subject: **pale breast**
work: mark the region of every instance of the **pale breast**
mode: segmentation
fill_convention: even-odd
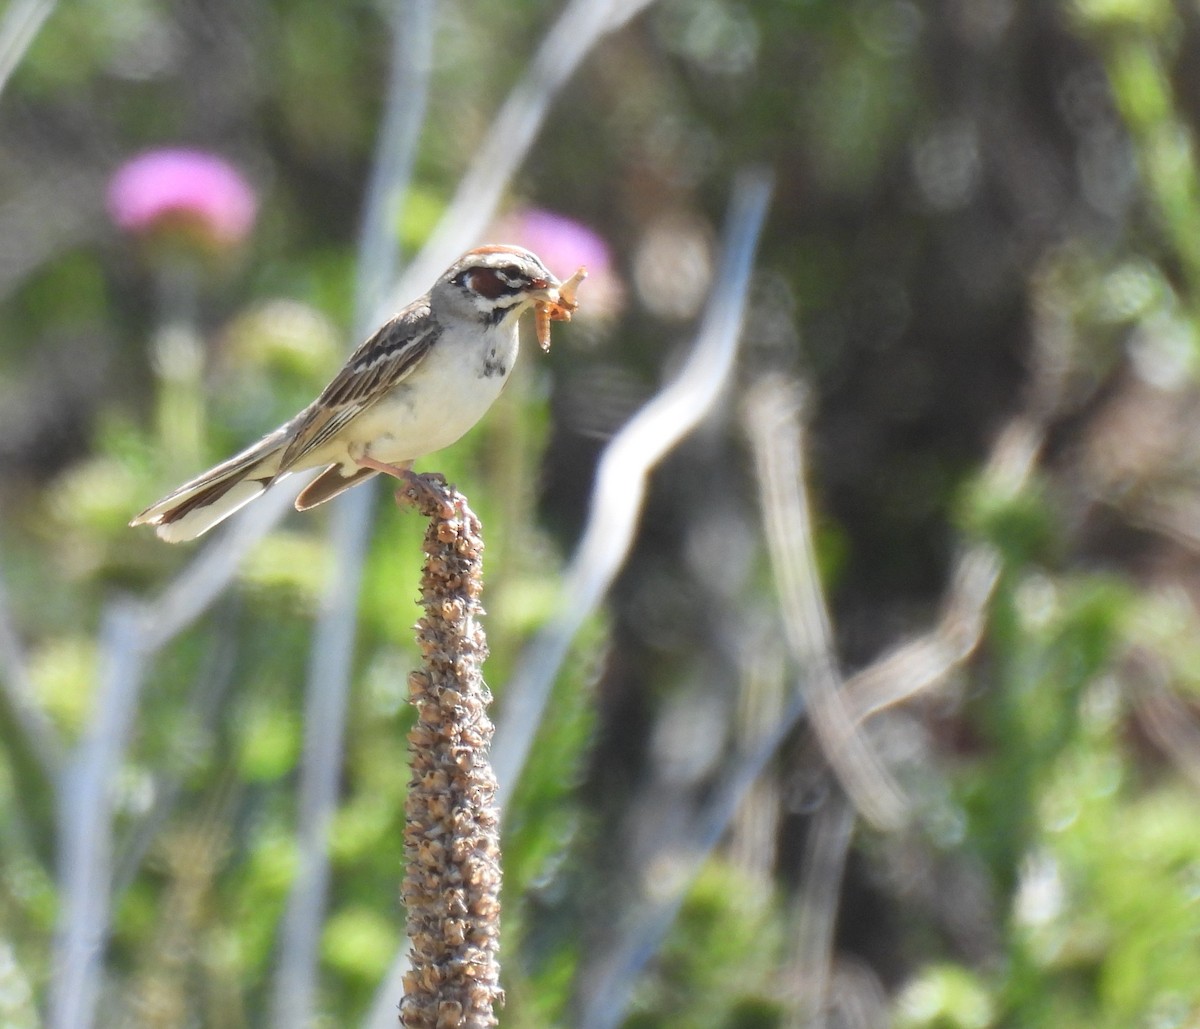
[[[347,426],[347,443],[366,448],[371,457],[389,463],[398,463],[418,458],[455,443],[481,419],[502,391],[517,357],[518,336],[515,327],[457,338],[445,334],[408,378]]]

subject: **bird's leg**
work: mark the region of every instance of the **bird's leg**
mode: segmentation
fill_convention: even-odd
[[[359,467],[368,468],[399,480],[406,485],[396,492],[395,496],[398,503],[408,499],[407,490],[413,490],[419,495],[434,496],[441,500],[446,485],[444,477],[437,473],[418,474],[412,471],[411,461],[394,464],[379,461],[366,454],[352,458]]]
[[[411,462],[403,462],[399,464],[391,464],[377,460],[364,453],[360,456],[352,455],[354,461],[358,466],[371,469],[406,482],[411,482],[413,478],[417,478],[416,474],[411,471]]]

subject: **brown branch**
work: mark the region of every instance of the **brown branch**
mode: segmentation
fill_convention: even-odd
[[[481,625],[482,551],[481,525],[462,496],[439,476],[414,477],[397,496],[417,507],[430,521],[424,542],[425,560],[421,594],[425,613],[416,626],[424,667],[409,674],[410,697],[419,714],[408,739],[413,760],[406,812],[404,900],[407,906],[412,968],[405,976],[400,1022],[410,1029],[482,1029],[497,1025],[493,1007],[503,1000],[497,960],[500,880],[498,814],[495,802],[496,780],[486,755],[494,729],[485,709],[492,698],[480,671],[488,650]]]

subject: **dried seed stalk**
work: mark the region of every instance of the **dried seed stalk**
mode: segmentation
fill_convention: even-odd
[[[461,495],[438,476],[414,476],[396,496],[413,504],[430,520],[424,543],[425,561],[421,590],[424,615],[417,624],[417,639],[423,655],[423,668],[409,675],[410,698],[419,716],[408,738],[413,761],[406,811],[404,900],[407,906],[411,961],[399,1018],[408,1029],[483,1029],[497,1025],[493,1006],[503,1001],[497,958],[500,878],[496,781],[486,754],[494,731],[485,709],[491,698],[480,669],[488,648],[479,623],[483,545],[479,522]]]

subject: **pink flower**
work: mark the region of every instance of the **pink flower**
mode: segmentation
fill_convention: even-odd
[[[619,280],[613,270],[610,250],[605,240],[594,230],[570,218],[544,209],[531,208],[518,211],[502,219],[494,228],[492,234],[497,241],[517,244],[534,252],[554,274],[564,279],[582,265],[588,269],[588,276],[580,290],[580,307],[577,317],[615,313],[620,304],[621,289]]]
[[[108,189],[108,209],[115,223],[122,229],[138,236],[158,235],[162,230],[180,229],[188,236],[198,235],[202,243],[217,249],[224,249],[243,240],[254,225],[258,200],[246,179],[230,164],[216,155],[197,150],[179,148],[148,151],[128,161],[113,176]]]

